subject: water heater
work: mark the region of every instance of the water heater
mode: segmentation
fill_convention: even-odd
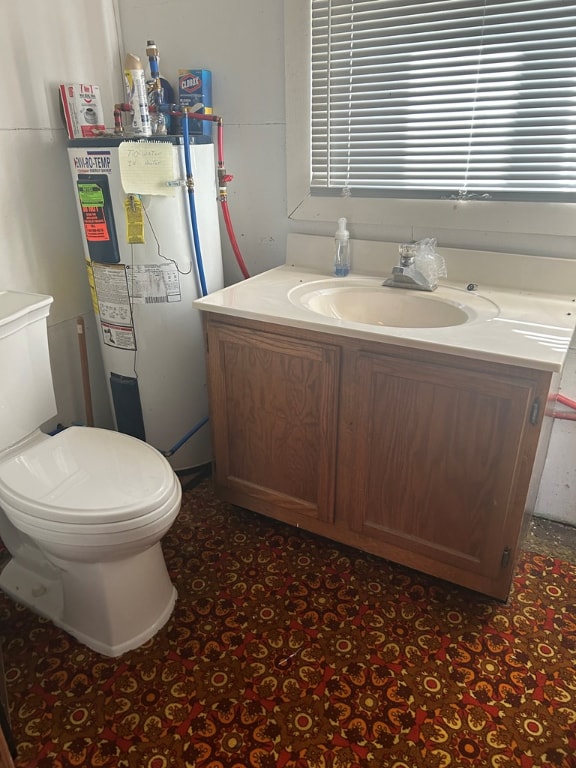
[[[190,150],[194,189],[195,216],[191,216],[189,192],[186,187],[185,157],[182,137],[168,136],[136,141],[118,138],[70,140],[68,151],[84,245],[87,272],[98,328],[107,384],[117,429],[146,441],[169,456],[175,470],[197,467],[212,460],[211,448],[202,328],[199,312],[191,304],[202,293],[194,244],[193,221],[196,225],[207,292],[223,288],[223,276],[214,147],[209,136],[192,136]]]

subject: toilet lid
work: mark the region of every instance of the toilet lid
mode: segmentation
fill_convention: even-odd
[[[20,453],[13,454],[0,464],[0,496],[13,506],[41,519],[81,523],[129,520],[159,507],[174,490],[175,474],[167,460],[151,446],[130,436],[108,430],[84,427],[71,427],[54,436],[22,449]]]

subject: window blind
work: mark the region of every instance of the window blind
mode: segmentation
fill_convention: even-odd
[[[502,199],[576,200],[576,3],[554,0],[311,0],[311,193]]]

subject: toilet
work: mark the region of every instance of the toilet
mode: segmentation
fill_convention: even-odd
[[[133,437],[105,429],[73,426],[49,437],[39,427],[57,414],[48,349],[47,320],[53,297],[0,290],[0,536],[11,557],[0,574],[0,589],[38,614],[45,617],[90,648],[106,656],[116,657],[147,642],[170,618],[177,596],[166,567],[160,543],[179,513],[182,492],[180,482],[166,459],[155,448]]]

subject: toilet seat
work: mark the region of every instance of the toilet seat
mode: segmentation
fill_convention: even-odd
[[[128,435],[103,429],[87,427],[70,427],[54,436],[27,446],[0,461],[0,498],[13,508],[36,520],[41,528],[43,522],[60,524],[71,532],[101,533],[133,530],[163,517],[165,508],[173,504],[177,479],[168,461],[153,447]]]
[[[181,500],[181,485],[176,481],[173,493],[161,508],[147,515],[143,525],[136,519],[105,525],[91,524],[83,526],[51,521],[42,521],[23,510],[6,504],[4,508],[8,516],[21,532],[29,536],[39,543],[45,551],[74,560],[90,561],[94,558],[108,560],[112,556],[117,557],[119,553],[142,549],[146,545],[159,540],[170,528],[180,508]]]

